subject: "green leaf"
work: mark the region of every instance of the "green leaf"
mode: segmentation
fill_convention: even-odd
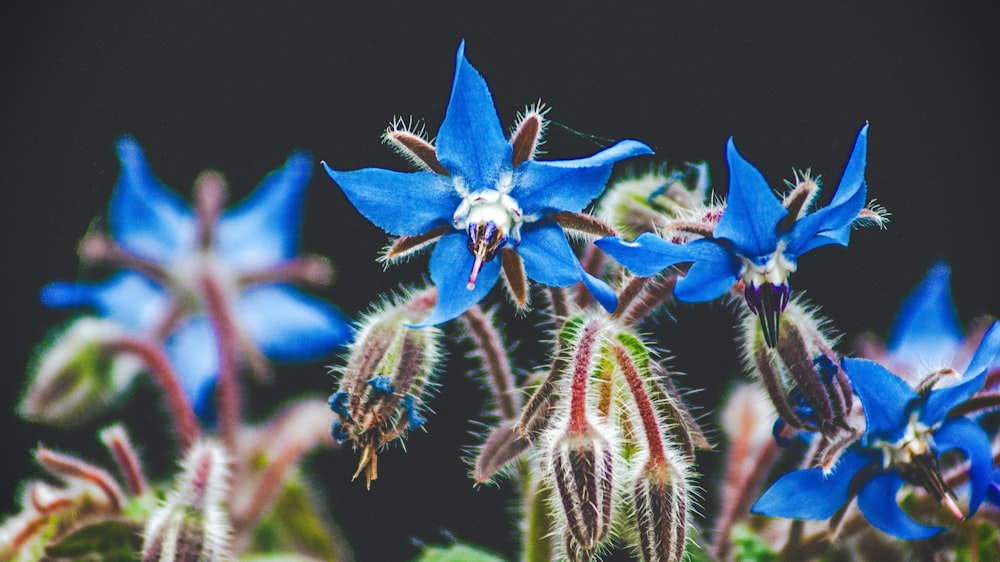
[[[733,554],[733,559],[738,562],[778,562],[779,558],[770,548],[768,544],[744,525],[739,525],[734,527],[732,532]]]
[[[314,495],[301,479],[301,475],[292,475],[288,479],[273,508],[260,522],[254,532],[252,550],[259,554],[273,554],[285,551],[304,552],[323,560],[338,560],[344,558],[346,546],[334,527],[323,514],[319,512],[311,499]]]
[[[414,558],[412,562],[504,562],[504,559],[480,547],[461,543],[457,543],[447,546],[426,546],[421,554]]]
[[[125,519],[118,520],[105,520],[94,523],[82,525],[64,536],[58,541],[45,546],[46,555],[58,558],[74,558],[97,554],[102,561],[114,562],[139,561],[138,554],[142,548],[141,534],[143,529],[139,523]]]

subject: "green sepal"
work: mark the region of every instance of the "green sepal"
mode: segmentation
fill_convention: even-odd
[[[45,555],[56,558],[74,558],[98,556],[101,561],[116,562],[139,561],[138,553],[142,550],[142,524],[128,519],[111,519],[82,525],[64,536],[59,540],[45,546]]]

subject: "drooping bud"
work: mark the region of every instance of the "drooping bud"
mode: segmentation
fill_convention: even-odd
[[[821,459],[825,467],[832,466],[841,451],[860,434],[861,420],[852,414],[854,402],[850,384],[839,365],[832,343],[824,333],[825,320],[817,319],[816,312],[793,298],[788,304],[773,349],[766,341],[766,336],[750,314],[745,318],[743,342],[749,365],[761,381],[779,417],[774,428],[775,438],[787,445],[786,428],[821,433],[823,440]]]
[[[594,549],[609,535],[614,494],[613,482],[614,464],[614,453],[610,440],[594,426],[589,426],[581,431],[568,430],[555,440],[551,452],[551,476],[554,482],[560,508],[560,514],[566,525],[565,531],[580,548],[589,551]]]
[[[356,449],[361,449],[361,457],[355,478],[364,471],[367,486],[377,478],[377,453],[387,444],[424,424],[425,420],[420,413],[425,393],[440,361],[440,331],[433,327],[414,329],[408,326],[418,323],[428,314],[434,303],[424,295],[405,295],[384,304],[361,320],[357,335],[350,347],[349,358],[343,370],[338,390],[329,399],[330,408],[338,416],[331,429],[332,436],[339,442],[350,441]]]
[[[235,559],[231,551],[231,526],[223,504],[227,492],[230,475],[229,461],[221,445],[210,441],[200,441],[191,446],[182,463],[182,472],[177,478],[173,489],[169,492],[161,505],[151,513],[146,524],[142,557],[143,562],[166,562],[170,561],[197,562],[231,561]]]
[[[659,462],[651,457],[638,473],[632,485],[632,494],[635,522],[639,540],[639,551],[644,562],[679,562],[685,553],[687,524],[689,507],[688,500],[690,492],[687,481],[683,474],[671,463]]]
[[[60,426],[73,426],[83,422],[102,410],[125,391],[143,365],[135,356],[113,353],[106,344],[124,336],[122,330],[113,322],[92,317],[83,317],[74,321],[61,333],[42,346],[30,370],[31,381],[19,406],[19,414],[28,419]]]
[[[658,168],[613,182],[606,191],[599,204],[596,215],[614,227],[625,239],[632,239],[645,232],[663,231],[672,220],[689,219],[704,209],[710,180],[706,163],[687,164],[683,169]]]

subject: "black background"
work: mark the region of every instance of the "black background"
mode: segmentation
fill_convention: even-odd
[[[364,9],[337,2],[291,2],[264,7],[236,2],[175,4],[66,2],[2,8],[2,162],[4,270],[2,403],[4,483],[0,505],[7,512],[16,504],[15,482],[35,473],[28,451],[39,441],[111,464],[96,445],[96,429],[119,417],[128,419],[155,476],[167,474],[173,445],[161,427],[164,418],[151,385],[141,383],[129,403],[70,434],[22,422],[13,415],[33,346],[68,314],[38,305],[38,289],[51,280],[77,278],[76,242],[94,218],[102,215],[119,171],[112,144],[124,132],[138,137],[159,177],[186,197],[200,169],[224,170],[237,200],[296,148],[311,150],[318,164],[307,196],[304,247],[333,257],[339,278],[325,295],[353,316],[400,282],[415,282],[426,270],[425,258],[384,272],[374,259],[386,237],[360,217],[318,167],[321,158],[342,169],[376,166],[405,170],[407,165],[379,142],[380,133],[395,115],[423,117],[433,133],[444,115],[458,42],[466,38],[468,59],[487,77],[505,127],[524,106],[540,98],[552,107],[551,120],[602,139],[639,138],[655,148],[658,161],[708,160],[717,192],[725,194],[724,142],[732,135],[743,153],[777,187],[797,168],[810,167],[835,186],[860,125],[871,122],[868,168],[869,193],[893,213],[888,230],[855,232],[850,249],[824,248],[804,257],[792,281],[850,338],[866,330],[884,332],[901,297],[938,257],[952,262],[954,293],[963,322],[983,313],[1000,314],[1000,252],[996,227],[999,141],[996,17],[982,5],[896,2],[815,3],[704,2],[608,3],[596,10],[574,2],[472,8],[474,2],[369,2]],[[442,530],[511,555],[514,533],[504,522],[510,485],[473,489],[460,456],[486,399],[455,348],[425,433],[411,437],[406,455],[396,449],[382,456],[381,477],[370,492],[349,481],[355,462],[350,452],[316,454],[308,465],[361,560],[403,560],[417,552],[409,540],[440,541]],[[714,405],[727,381],[740,375],[730,314],[719,306],[684,307],[656,329],[688,388],[707,388],[692,400]],[[281,369],[280,384],[266,396],[327,395],[335,384],[322,366]],[[548,158],[582,156],[598,147],[555,126],[545,146]],[[703,511],[711,511],[716,485],[712,455],[706,455]],[[260,417],[278,405],[259,391],[248,407]]]

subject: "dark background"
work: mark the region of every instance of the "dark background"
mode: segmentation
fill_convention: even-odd
[[[96,446],[96,430],[116,418],[128,419],[155,476],[169,472],[173,444],[160,427],[164,418],[151,384],[140,384],[130,403],[71,434],[24,423],[13,415],[33,346],[68,314],[39,306],[38,289],[51,280],[77,278],[76,242],[105,207],[119,171],[112,144],[124,132],[138,137],[159,177],[186,197],[196,173],[208,167],[224,171],[238,200],[295,148],[308,149],[318,164],[307,198],[304,249],[333,257],[339,278],[325,295],[353,316],[400,282],[415,282],[426,270],[426,258],[384,272],[374,260],[386,237],[358,215],[318,167],[321,158],[342,169],[370,166],[407,169],[378,139],[394,115],[420,117],[436,132],[448,99],[456,46],[465,37],[468,58],[488,79],[504,126],[512,126],[515,113],[539,98],[552,107],[551,120],[601,139],[638,138],[655,147],[658,161],[708,160],[718,194],[725,194],[724,142],[730,135],[776,188],[798,168],[810,167],[835,187],[860,125],[871,122],[868,168],[869,194],[893,212],[889,229],[856,232],[849,249],[823,247],[803,258],[793,280],[849,340],[867,329],[884,332],[902,296],[938,257],[952,262],[954,293],[963,322],[983,313],[1000,314],[1000,253],[996,226],[999,140],[996,19],[983,2],[945,10],[940,3],[827,3],[821,8],[792,3],[706,2],[608,3],[596,10],[574,2],[472,9],[473,2],[407,2],[370,2],[365,10],[339,2],[290,2],[268,8],[236,2],[193,3],[169,8],[150,3],[48,3],[18,8],[5,4],[0,29],[4,150],[0,151],[4,213],[2,418],[4,479],[0,507],[8,512],[16,502],[14,482],[35,474],[29,451],[39,441],[61,449],[85,452],[105,467],[111,463]],[[444,376],[426,432],[410,438],[406,455],[397,449],[384,454],[372,492],[349,480],[356,458],[348,452],[315,454],[308,466],[327,492],[327,502],[363,561],[407,559],[416,552],[409,540],[441,541],[441,530],[512,555],[514,532],[503,522],[511,485],[473,489],[460,459],[486,398],[458,347]],[[707,388],[691,398],[700,405],[714,405],[727,382],[740,374],[730,314],[720,306],[683,307],[656,329],[688,388]],[[323,366],[280,369],[280,383],[267,396],[327,395],[335,385]],[[548,158],[588,155],[598,148],[556,125],[547,137]],[[711,512],[716,481],[714,455],[705,455],[702,510]],[[272,410],[276,403],[259,392],[249,406],[256,416]]]

